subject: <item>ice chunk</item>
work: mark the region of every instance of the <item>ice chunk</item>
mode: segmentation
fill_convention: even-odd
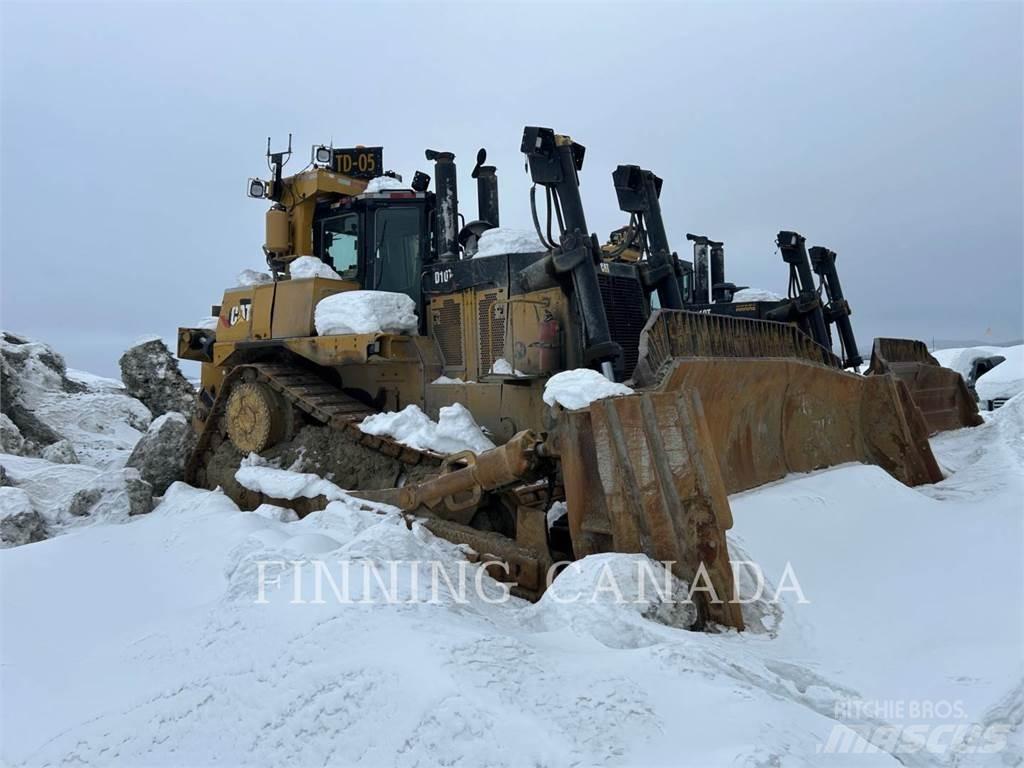
[[[733,295],[733,303],[744,302],[771,301],[782,301],[785,297],[769,290],[757,288],[751,288],[747,287],[737,291]]]
[[[545,386],[543,401],[551,406],[558,404],[564,408],[572,410],[586,407],[594,401],[608,397],[633,394],[633,390],[626,385],[610,381],[599,372],[589,369],[574,369],[557,374],[549,379]]]
[[[315,256],[301,256],[290,263],[289,268],[289,273],[292,279],[298,279],[318,277],[338,280],[342,279],[338,273],[325,263]]]
[[[332,295],[320,300],[315,309],[315,325],[319,335],[387,333],[392,334],[415,334],[418,328],[415,302],[405,294],[380,291],[353,290]]]
[[[376,414],[368,417],[360,424],[360,429],[368,434],[389,436],[406,445],[421,450],[429,450],[444,454],[468,450],[478,453],[494,448],[494,443],[486,437],[468,409],[457,403],[440,409],[438,422],[434,422],[417,405],[410,405],[401,411]]]
[[[388,176],[379,176],[370,180],[363,194],[370,194],[390,190],[410,190],[409,185],[396,178]]]
[[[535,231],[510,228],[497,227],[485,231],[480,238],[475,258],[504,254],[529,253],[543,252],[547,250],[538,238]]]

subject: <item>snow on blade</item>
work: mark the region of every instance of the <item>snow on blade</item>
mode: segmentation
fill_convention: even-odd
[[[745,288],[735,292],[732,299],[733,303],[746,302],[769,301],[782,301],[785,297],[769,290],[757,288]]]
[[[321,335],[386,333],[391,334],[415,334],[418,329],[418,320],[415,302],[406,294],[381,291],[353,290],[331,295],[323,299],[315,307],[314,320],[317,332]]]
[[[363,194],[369,194],[392,190],[410,190],[409,186],[396,178],[388,176],[378,176],[369,181]]]
[[[329,266],[318,258],[314,256],[302,256],[292,261],[289,265],[289,274],[292,279],[300,279],[318,277],[337,280],[342,280],[341,276]]]
[[[417,405],[410,405],[401,411],[376,414],[367,417],[359,426],[362,431],[377,436],[385,435],[413,448],[447,454],[468,450],[478,453],[494,448],[494,443],[486,437],[468,409],[459,403],[440,408],[438,421],[434,422]]]
[[[191,327],[206,330],[216,330],[219,322],[219,318],[214,316],[211,316],[202,318]]]
[[[531,230],[498,227],[484,231],[479,240],[478,249],[474,258],[486,257],[495,255],[543,252],[547,250],[539,240],[535,232]]]
[[[626,385],[610,381],[599,372],[589,369],[575,369],[557,374],[549,379],[544,388],[543,401],[550,406],[557,404],[569,410],[584,408],[597,400],[609,397],[633,394],[633,390]]]
[[[1011,398],[1024,391],[1024,344],[1015,346],[1003,348],[1001,352],[996,353],[1005,357],[1004,361],[978,378],[975,387],[979,398],[982,402],[999,398]]]

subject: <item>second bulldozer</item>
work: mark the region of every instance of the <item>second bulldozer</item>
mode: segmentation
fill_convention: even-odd
[[[560,563],[598,552],[641,552],[665,562],[686,582],[709,579],[721,601],[699,594],[700,623],[743,628],[724,533],[733,525],[727,495],[797,472],[854,460],[877,464],[909,486],[941,479],[928,444],[926,424],[902,380],[890,374],[867,377],[845,372],[833,354],[792,324],[685,311],[685,270],[671,251],[659,207],[661,178],[636,166],[620,166],[612,176],[621,207],[632,216],[621,247],[600,248],[586,221],[578,183],[584,146],[547,128],[526,127],[521,144],[535,187],[547,202],[546,215],[533,214],[542,249],[477,252],[498,224],[497,177],[482,151],[477,159],[478,219],[460,228],[454,154],[432,151],[435,190],[422,172],[407,186],[394,177],[381,184],[383,153],[380,147],[314,148],[312,167],[288,178],[281,172],[287,153],[271,153],[272,180],[250,180],[250,196],[269,199],[265,252],[273,281],[229,289],[215,309],[217,329],[180,328],[179,357],[202,362],[202,382],[195,424],[200,440],[187,468],[189,482],[211,488],[219,485],[242,505],[285,503],[304,513],[326,504],[325,498],[272,500],[236,481],[238,465],[250,453],[322,474],[355,494],[396,505],[438,533],[506,566],[494,574],[514,583],[517,594],[536,599]],[[359,425],[368,415],[417,405],[432,416],[453,402],[464,404],[499,446],[491,451],[442,456],[364,432]],[[417,307],[418,329],[401,333],[317,334],[314,308],[329,295],[356,290],[404,294]],[[632,387],[635,394],[600,400],[576,411],[544,404],[545,384],[554,374],[586,367]],[[312,256],[340,277],[296,277],[291,267],[299,256]],[[568,514],[549,524],[546,511],[564,498]]]

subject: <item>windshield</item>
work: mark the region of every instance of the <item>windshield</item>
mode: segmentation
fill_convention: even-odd
[[[325,220],[323,224],[323,239],[324,259],[343,277],[349,279],[355,279],[357,275],[358,261],[358,215],[353,213]]]
[[[420,209],[414,207],[380,208],[375,215],[375,265],[373,289],[405,293],[415,300],[419,300],[422,242]]]

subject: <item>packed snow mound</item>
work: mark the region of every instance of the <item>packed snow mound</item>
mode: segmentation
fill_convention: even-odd
[[[747,287],[737,291],[733,295],[732,303],[767,301],[782,301],[785,297],[772,291],[764,289]]]
[[[488,439],[474,419],[470,411],[459,403],[440,408],[438,422],[433,421],[417,405],[410,405],[401,411],[375,414],[364,419],[359,426],[362,431],[377,436],[385,435],[413,448],[433,451],[440,454],[448,454],[468,450],[478,453],[495,448],[494,442]]]
[[[544,402],[552,407],[557,404],[569,410],[584,408],[597,400],[609,397],[633,394],[633,390],[626,385],[610,381],[599,372],[589,369],[576,369],[556,374],[546,382],[543,397]]]
[[[315,474],[298,472],[276,468],[258,463],[260,457],[250,456],[249,463],[243,463],[236,472],[235,479],[245,488],[274,499],[291,500],[323,496],[328,500],[340,500],[347,497],[343,490],[333,483]]]
[[[363,194],[370,194],[390,190],[410,190],[409,185],[396,178],[389,176],[380,176],[372,178],[369,182]]]
[[[273,277],[269,273],[250,269],[246,269],[237,274],[236,280],[237,287],[251,287],[257,285],[273,282]]]
[[[415,303],[407,294],[381,291],[353,290],[330,295],[317,303],[314,314],[314,321],[318,334],[323,335],[387,333],[385,334],[416,334],[419,325]]]
[[[984,374],[976,381],[975,388],[979,398],[982,402],[999,398],[1011,399],[1024,391],[1024,344],[1011,347],[1006,347],[999,353],[1005,357],[1004,361]]]
[[[1005,347],[983,345],[974,347],[931,350],[930,353],[941,366],[949,368],[957,372],[967,381],[971,373],[974,359],[996,356],[1005,356]]]
[[[539,240],[535,231],[522,229],[496,227],[484,231],[478,240],[478,249],[474,258],[508,254],[531,253],[543,252],[547,250]]]
[[[624,649],[646,647],[657,643],[661,638],[657,628],[648,619],[667,626],[685,629],[692,627],[697,617],[696,608],[690,597],[688,587],[661,564],[644,555],[609,553],[589,556],[569,564],[554,580],[539,602],[527,613],[540,629],[554,631],[567,627],[580,634],[589,635],[607,647]]]
[[[288,266],[288,270],[289,274],[292,279],[301,279],[318,277],[337,280],[342,280],[341,276],[334,270],[320,259],[314,256],[301,256],[292,261]]]

